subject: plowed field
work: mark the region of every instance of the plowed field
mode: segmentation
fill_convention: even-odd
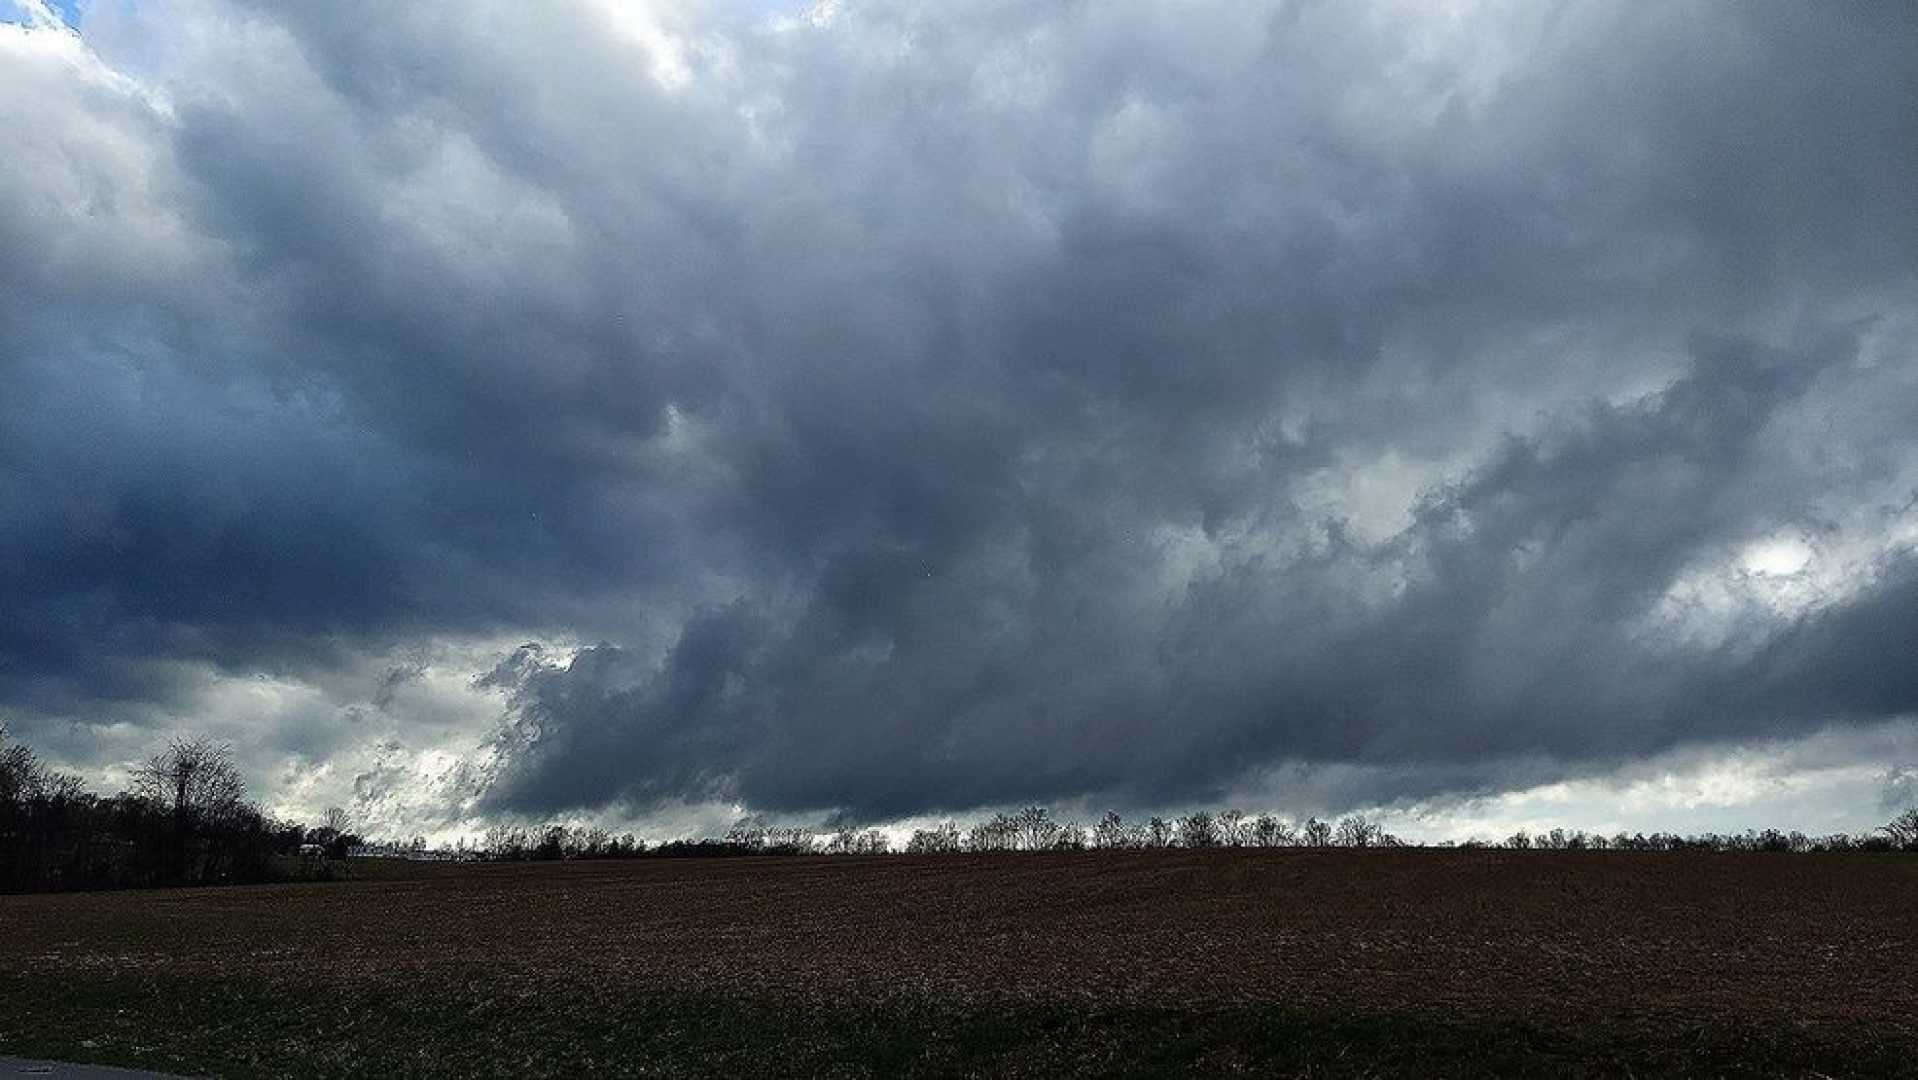
[[[1918,1075],[1918,859],[1902,856],[1281,850],[984,856],[695,860],[365,868],[362,880],[329,884],[0,898],[0,1053],[76,1058],[214,1074],[1048,1075],[1252,1072],[1265,1075]]]

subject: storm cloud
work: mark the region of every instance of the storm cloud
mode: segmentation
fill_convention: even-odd
[[[1160,807],[1225,796],[1258,777],[1356,769],[1346,805],[1472,797],[1696,749],[1910,725],[1918,710],[1918,51],[1918,19],[1904,6],[1253,3],[389,4],[99,3],[73,29],[34,4],[0,38],[0,709],[72,765],[105,768],[174,727],[211,723],[307,797],[379,804],[422,774],[392,763],[413,748],[441,753],[413,820],[651,809],[704,802],[877,821],[1041,799]]]

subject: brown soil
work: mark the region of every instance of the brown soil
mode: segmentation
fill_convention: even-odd
[[[744,999],[929,1000],[972,1011],[1033,1003],[1074,1008],[1280,1006],[1330,1014],[1413,1014],[1550,1028],[1652,1032],[1686,1026],[1875,1032],[1873,1039],[1918,1044],[1918,859],[1899,856],[1282,850],[984,856],[736,859],[437,866],[350,883],[0,898],[0,976],[44,983],[99,978],[254,980],[279,990],[440,986],[471,996],[714,995]]]

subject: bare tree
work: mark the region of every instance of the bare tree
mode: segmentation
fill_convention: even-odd
[[[1094,848],[1105,850],[1114,850],[1137,846],[1134,830],[1128,827],[1123,818],[1115,811],[1108,810],[1097,825],[1093,827],[1091,834],[1091,843]]]
[[[791,855],[812,853],[815,849],[815,835],[811,829],[803,826],[775,826],[768,827],[764,849],[771,853]]]
[[[976,823],[967,833],[965,844],[967,850],[977,852],[1008,851],[1016,849],[1018,842],[1018,823],[1012,818],[1002,813],[989,820]]]
[[[1262,847],[1284,846],[1293,843],[1295,839],[1288,825],[1282,820],[1270,814],[1261,814],[1252,825],[1253,842]]]
[[[533,840],[524,826],[497,824],[488,827],[484,841],[485,850],[491,857],[503,859],[525,859],[532,848]]]
[[[1051,848],[1060,831],[1060,825],[1051,819],[1049,812],[1046,808],[1034,805],[1024,808],[1015,817],[1020,847],[1028,851],[1039,851]]]
[[[349,833],[352,827],[351,815],[343,807],[333,806],[327,809],[322,818],[322,827],[332,830],[335,834],[342,835]]]
[[[962,848],[961,833],[956,823],[947,821],[928,829],[915,830],[910,837],[906,847],[907,853],[943,854],[959,852]]]
[[[245,785],[232,759],[231,747],[204,739],[174,739],[167,749],[133,770],[133,792],[172,814],[176,821],[191,823],[222,819],[239,810],[245,802]]]
[[[1305,846],[1316,847],[1330,846],[1332,839],[1332,826],[1314,816],[1309,818],[1302,827],[1302,842]]]
[[[1249,830],[1247,817],[1243,811],[1236,809],[1226,809],[1217,814],[1215,818],[1219,842],[1225,846],[1234,847],[1244,846],[1248,840]]]
[[[1176,832],[1175,826],[1170,821],[1154,815],[1146,825],[1145,845],[1150,848],[1160,849],[1170,847]]]
[[[1383,836],[1383,829],[1362,815],[1352,815],[1341,820],[1336,828],[1335,841],[1339,846],[1361,848],[1379,846]]]
[[[827,845],[827,854],[862,855],[874,855],[887,854],[890,850],[890,842],[884,833],[875,828],[860,830],[848,826],[835,833]]]
[[[33,751],[24,744],[10,742],[8,729],[4,722],[0,722],[0,808],[7,808],[37,795],[46,782],[46,774]]]
[[[347,811],[339,806],[329,807],[322,817],[322,824],[307,831],[306,842],[322,845],[330,858],[346,858],[355,839],[349,836],[351,818]]]
[[[790,855],[811,852],[814,846],[814,837],[810,829],[796,826],[786,826],[758,815],[748,815],[735,822],[724,837],[725,844],[754,853]]]
[[[1906,850],[1918,850],[1918,806],[1905,811],[1879,830],[1887,835],[1896,847]]]
[[[769,827],[768,823],[757,815],[747,815],[734,823],[724,837],[726,843],[754,852],[761,851],[767,846]]]
[[[245,785],[232,758],[231,747],[204,739],[175,738],[164,751],[132,771],[133,792],[172,817],[172,871],[179,879],[193,878],[193,835],[198,829],[224,824],[239,817],[245,808]]]
[[[1181,820],[1179,827],[1179,843],[1182,847],[1195,849],[1216,847],[1219,843],[1219,831],[1214,816],[1208,812],[1200,811],[1192,814]]]

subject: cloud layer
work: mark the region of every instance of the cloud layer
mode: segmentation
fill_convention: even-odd
[[[47,17],[0,28],[0,564],[0,705],[72,763],[106,768],[170,725],[214,725],[311,796],[386,804],[409,786],[440,793],[409,815],[631,811],[707,802],[877,820],[1038,799],[1163,805],[1222,796],[1275,769],[1363,769],[1349,804],[1485,795],[1703,747],[1911,723],[1918,600],[1918,21],[1905,9],[1614,5],[854,3],[771,11],[740,5],[273,5],[199,0],[165,10],[96,3],[74,34]]]

